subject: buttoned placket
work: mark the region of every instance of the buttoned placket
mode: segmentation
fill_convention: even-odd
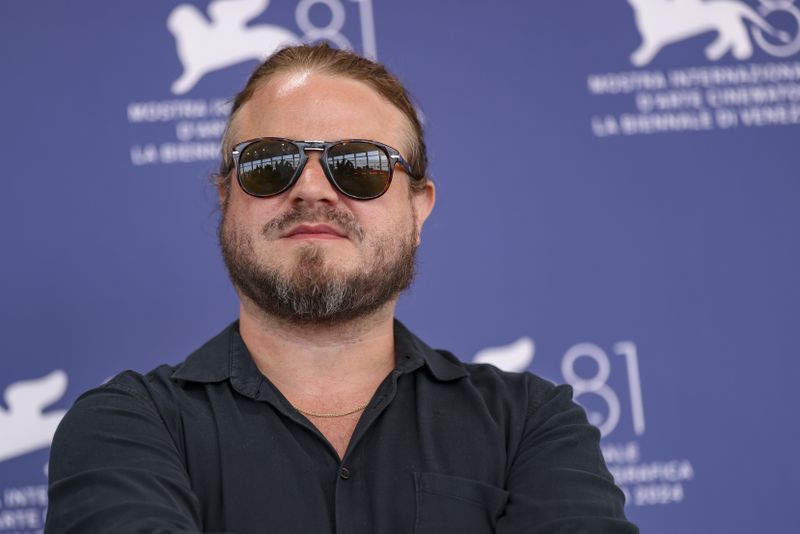
[[[412,371],[422,365],[423,361],[415,361],[410,355],[403,355],[399,357],[396,367],[381,384],[359,420],[343,457],[339,459],[338,454],[334,447],[313,423],[296,409],[267,378],[263,376],[255,395],[256,400],[266,402],[288,419],[310,431],[325,444],[328,451],[337,462],[334,503],[335,533],[359,532],[360,502],[363,497],[363,485],[358,481],[359,461],[358,447],[359,443],[383,411],[387,409],[395,397],[397,390],[397,382],[401,375]]]
[[[334,490],[334,532],[347,533],[363,531],[363,525],[359,528],[359,521],[363,521],[362,507],[364,484],[358,479],[360,470],[367,467],[360,464],[359,443],[376,420],[389,407],[397,392],[397,383],[401,376],[415,370],[424,365],[423,358],[405,352],[396,354],[395,368],[380,385],[359,420],[343,457],[339,458],[337,451],[317,427],[291,404],[274,384],[258,370],[242,340],[231,337],[229,348],[229,368],[232,386],[242,394],[256,401],[268,404],[287,420],[309,431],[323,443],[331,458],[331,466],[336,466],[331,475],[335,477]]]

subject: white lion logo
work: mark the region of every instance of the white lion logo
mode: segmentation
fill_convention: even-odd
[[[667,45],[715,30],[719,36],[705,49],[705,56],[712,61],[716,61],[730,51],[735,58],[742,60],[751,57],[753,49],[746,21],[755,26],[754,31],[762,30],[785,44],[790,41],[790,36],[785,32],[777,30],[749,6],[737,0],[627,0],[634,10],[636,23],[642,38],[642,44],[631,56],[632,64],[640,67],[647,64]],[[775,9],[770,4],[769,9]]]
[[[49,446],[58,425],[67,411],[61,410],[44,413],[44,409],[58,400],[64,395],[67,385],[67,374],[61,370],[55,370],[41,378],[12,383],[5,390],[4,399],[8,409],[0,409],[0,462],[32,451]]]
[[[277,25],[265,24],[246,26],[248,22],[265,11],[269,4],[269,0],[214,0],[208,7],[209,20],[194,5],[182,4],[173,9],[167,20],[167,27],[176,39],[177,52],[184,69],[182,75],[173,82],[171,89],[174,94],[184,94],[193,88],[200,79],[209,72],[249,60],[263,60],[283,45],[300,44],[300,38],[290,31]]]

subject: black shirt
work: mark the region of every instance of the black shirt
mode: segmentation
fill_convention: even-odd
[[[214,532],[299,534],[466,533],[633,533],[639,530],[624,519],[622,495],[605,466],[599,447],[599,431],[587,422],[584,411],[571,400],[570,386],[555,386],[531,374],[505,373],[490,365],[463,364],[448,352],[432,350],[397,321],[395,325],[396,368],[381,384],[360,419],[342,460],[324,437],[257,369],[234,323],[176,367],[161,366],[144,376],[128,371],[80,397],[59,426],[50,452],[50,501],[45,532]]]

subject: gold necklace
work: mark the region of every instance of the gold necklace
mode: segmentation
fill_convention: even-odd
[[[299,412],[307,416],[322,418],[333,418],[342,417],[356,413],[365,409],[369,405],[369,401],[362,405],[348,411],[342,412],[323,413],[319,412],[308,411],[295,407]]]

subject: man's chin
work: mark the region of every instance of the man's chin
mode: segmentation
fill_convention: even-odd
[[[309,240],[304,242],[290,244],[292,249],[287,256],[288,261],[282,262],[278,268],[282,267],[287,271],[297,272],[298,271],[306,273],[311,270],[328,273],[337,273],[337,275],[346,276],[356,271],[358,258],[354,257],[354,252],[336,243]],[[276,256],[271,256],[273,262]]]
[[[295,252],[302,251],[308,251],[321,254],[332,255],[351,253],[354,249],[351,245],[351,241],[340,238],[331,239],[325,238],[304,238],[302,239],[286,239],[284,243],[284,247]]]

